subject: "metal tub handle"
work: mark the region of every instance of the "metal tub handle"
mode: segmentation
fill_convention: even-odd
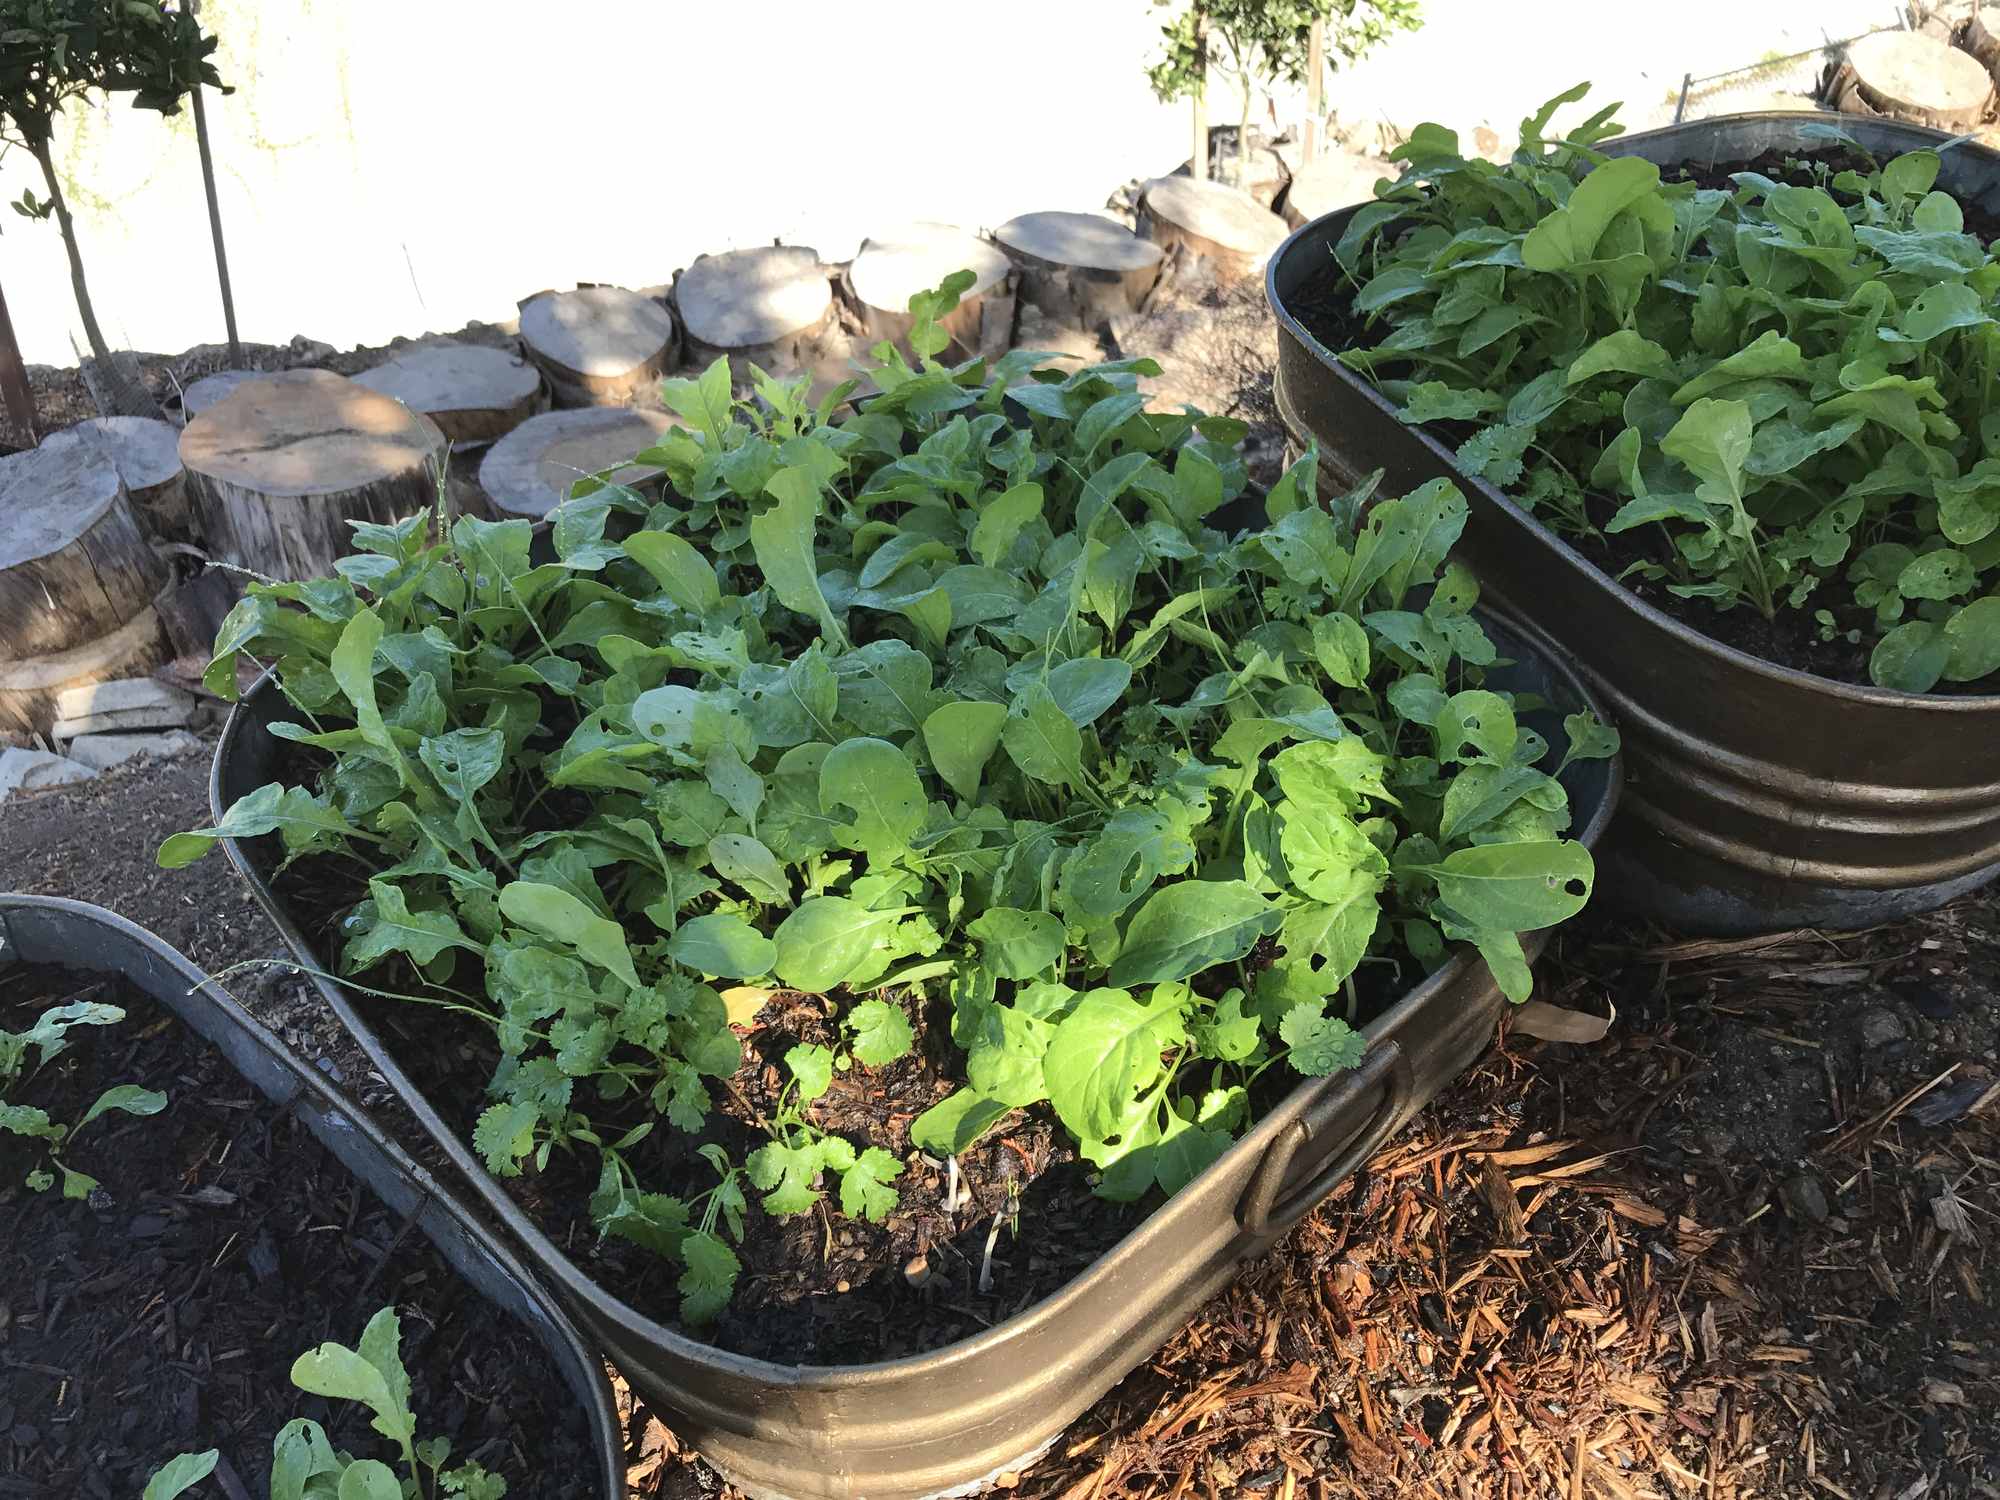
[[[1252,1237],[1275,1236],[1291,1226],[1380,1147],[1402,1119],[1415,1088],[1410,1061],[1395,1040],[1384,1040],[1374,1046],[1356,1069],[1324,1091],[1274,1143],[1259,1164],[1243,1197],[1238,1217],[1244,1231]],[[1304,1182],[1285,1193],[1286,1182],[1300,1153],[1311,1150],[1337,1119],[1349,1112],[1360,1095],[1380,1085],[1383,1095],[1367,1123],[1348,1140],[1347,1147],[1324,1161]]]

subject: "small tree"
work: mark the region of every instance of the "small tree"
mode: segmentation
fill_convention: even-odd
[[[1258,81],[1306,83],[1313,26],[1325,27],[1325,55],[1332,71],[1361,58],[1396,31],[1416,29],[1420,25],[1419,0],[1188,0],[1187,7],[1162,28],[1164,55],[1148,71],[1155,93],[1166,102],[1190,97],[1205,151],[1205,85],[1211,63],[1227,68],[1239,84],[1241,108],[1238,147],[1238,181],[1248,183],[1250,109]],[[1196,175],[1201,176],[1202,151],[1197,152]],[[1179,0],[1154,0],[1163,7]]]
[[[34,220],[55,217],[64,243],[79,311],[91,352],[116,389],[120,385],[89,294],[75,228],[55,170],[52,137],[65,105],[92,93],[132,94],[134,107],[173,114],[194,87],[223,85],[209,59],[218,43],[203,33],[191,8],[172,10],[148,0],[0,0],[0,140],[26,148],[41,168],[48,196],[39,199],[29,190],[13,207]]]

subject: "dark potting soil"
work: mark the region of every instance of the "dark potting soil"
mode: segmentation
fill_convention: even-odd
[[[962,1086],[962,1059],[950,1041],[950,1004],[899,997],[917,1038],[910,1054],[878,1069],[854,1064],[807,1113],[814,1124],[862,1149],[878,1145],[904,1163],[896,1207],[880,1225],[837,1213],[834,1200],[803,1216],[769,1216],[748,1184],[744,1239],[735,1248],[743,1268],[730,1305],[714,1324],[682,1330],[720,1349],[784,1363],[849,1364],[919,1354],[980,1333],[1054,1293],[1140,1224],[1162,1200],[1157,1191],[1129,1205],[1094,1196],[1091,1172],[1045,1104],[1016,1112],[957,1159],[957,1207],[946,1207],[953,1181],[949,1166],[915,1149],[907,1133],[915,1117]],[[777,1106],[787,1076],[781,1061],[795,1043],[836,1044],[835,1006],[823,997],[780,990],[744,1028],[744,1065],[733,1078],[709,1086],[715,1106],[701,1135],[686,1135],[661,1123],[626,1155],[642,1189],[692,1198],[717,1180],[697,1148],[719,1143],[737,1164],[770,1138],[760,1126]],[[598,1236],[587,1207],[599,1167],[594,1152],[553,1152],[546,1169],[500,1180],[512,1198],[588,1275],[640,1312],[668,1324],[678,1321],[680,1267],[630,1242]],[[442,1010],[348,991],[423,1095],[469,1141],[499,1054],[491,1029]],[[274,877],[274,890],[315,944],[322,959],[337,953],[337,921],[361,892],[350,866],[324,859],[300,861]],[[656,1114],[642,1101],[607,1103],[580,1093],[576,1102],[608,1139]],[[1361,1016],[1379,1014],[1400,991],[1385,965],[1369,965],[1362,975]],[[377,990],[422,991],[418,975],[385,967],[367,977]],[[1298,1081],[1276,1069],[1252,1100],[1261,1112]],[[288,762],[284,778],[310,777],[308,767]]]
[[[131,1082],[166,1093],[169,1105],[150,1119],[110,1112],[81,1133],[65,1160],[102,1183],[87,1201],[28,1190],[21,1179],[41,1158],[19,1137],[0,1134],[0,1495],[131,1500],[155,1469],[179,1452],[219,1448],[233,1495],[265,1493],[273,1436],[295,1415],[320,1421],[337,1449],[393,1460],[359,1405],[306,1395],[288,1380],[295,1357],[329,1338],[351,1346],[377,1308],[397,1306],[420,1436],[450,1436],[457,1459],[475,1458],[506,1478],[514,1499],[573,1497],[592,1464],[588,1425],[541,1346],[464,1284],[429,1242],[381,1206],[294,1118],[277,1110],[206,1042],[119,982],[19,968],[0,977],[0,1026],[17,1031],[48,1006],[86,998],[124,1007],[128,1019],[111,1028],[77,1027],[70,1046],[15,1097],[74,1122],[106,1086]]]
[[[1869,686],[1868,664],[1876,638],[1872,610],[1855,604],[1844,583],[1823,588],[1797,609],[1781,608],[1771,620],[1745,605],[1721,611],[1704,599],[1681,599],[1660,582],[1625,573],[1635,562],[1663,560],[1672,554],[1658,527],[1633,532],[1584,536],[1559,533],[1565,542],[1632,593],[1671,618],[1713,640],[1769,662],[1838,682]],[[1729,189],[1733,172],[1756,172],[1780,182],[1811,186],[1816,180],[1805,159],[1831,170],[1872,171],[1867,159],[1843,149],[1806,158],[1776,150],[1732,163],[1683,163],[1662,169],[1664,181],[1691,181],[1704,188]],[[1378,343],[1384,329],[1371,327],[1351,309],[1352,288],[1335,272],[1319,278],[1287,308],[1328,349],[1336,352]],[[2000,237],[2000,217],[1970,203],[1961,203],[1967,230],[1987,244]],[[2000,692],[2000,672],[1966,683],[1939,682],[1931,691],[1946,696]],[[1474,423],[1436,422],[1423,427],[1450,450],[1474,433]],[[1617,500],[1594,494],[1587,499],[1594,524],[1600,525],[1618,509]],[[1813,616],[1822,609],[1834,616],[1830,633]]]

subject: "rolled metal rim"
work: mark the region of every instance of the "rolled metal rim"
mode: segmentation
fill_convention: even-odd
[[[626,1495],[622,1436],[601,1357],[585,1344],[567,1315],[510,1248],[340,1088],[298,1058],[216,981],[153,933],[101,907],[64,898],[0,893],[0,961],[16,943],[7,921],[13,913],[41,915],[102,930],[115,941],[141,953],[186,985],[185,1002],[215,1012],[224,1027],[247,1036],[254,1047],[284,1074],[292,1092],[283,1102],[272,1098],[274,1108],[289,1109],[305,1094],[319,1111],[351,1132],[419,1192],[419,1203],[434,1205],[453,1222],[455,1229],[513,1283],[544,1324],[535,1334],[547,1333],[557,1344],[547,1352],[581,1374],[588,1396],[583,1414],[591,1430],[588,1444],[605,1500],[623,1500]],[[116,963],[94,966],[57,960],[34,959],[57,967],[96,973],[115,972],[144,992],[147,986]],[[491,1300],[454,1264],[454,1276],[473,1297]],[[175,1012],[183,1025],[202,1036],[192,1019],[163,997],[151,997]],[[232,1066],[236,1064],[212,1037],[203,1036]]]
[[[1852,703],[1944,713],[1990,713],[2000,710],[2000,694],[1912,694],[1868,684],[1847,683],[1779,664],[1711,638],[1636,595],[1484,479],[1460,473],[1456,483],[1477,489],[1482,497],[1589,571],[1591,585],[1612,596],[1684,649],[1778,685],[1821,694]],[[1265,274],[1266,298],[1280,326],[1338,376],[1350,379],[1368,399],[1390,413],[1395,411],[1370,381],[1351,373],[1290,309],[1279,288],[1282,269],[1301,244],[1323,232],[1321,227],[1353,208],[1353,204],[1308,222],[1292,232],[1271,256]],[[1766,123],[1825,124],[1850,117],[1791,112],[1764,112],[1704,118],[1699,125]],[[1613,138],[1597,148],[1610,155],[1627,154],[1637,145],[1686,129],[1686,125]],[[1899,122],[1871,122],[1913,133],[1913,149],[1953,140],[1945,132]],[[1298,430],[1280,384],[1273,394],[1286,429]],[[1413,437],[1437,449],[1455,471],[1450,454],[1419,426],[1410,428]]]
[[[1101,1276],[1115,1269],[1159,1217],[1150,1213],[1092,1262],[1045,1297],[982,1332],[923,1353],[845,1365],[782,1364],[720,1349],[638,1312],[578,1266],[516,1202],[471,1153],[459,1130],[444,1119],[383,1043],[379,1033],[353,1008],[338,981],[313,975],[315,985],[404,1104],[471,1183],[482,1203],[557,1280],[564,1295],[589,1308],[592,1316],[692,1362],[773,1386],[831,1392],[872,1385],[891,1375],[941,1378],[1005,1345],[1026,1321],[1061,1317],[1072,1304],[1085,1301]],[[1603,722],[1610,723],[1598,695],[1564,655],[1546,649],[1535,631],[1511,615],[1482,606],[1479,612],[1539,658],[1554,683]],[[217,818],[225,811],[223,773],[252,719],[252,704],[262,692],[278,693],[274,668],[267,671],[233,709],[223,729],[211,768],[210,801]],[[315,952],[236,838],[221,840],[232,864],[288,943],[299,954]],[[1569,835],[1594,850],[1610,823],[1623,787],[1622,756],[1602,762],[1605,788],[1583,827]],[[1463,980],[1479,956],[1463,947],[1450,961],[1399,997],[1391,1010],[1398,1011]],[[1275,1141],[1262,1139],[1281,1116],[1274,1111],[1226,1152],[1268,1151]],[[1298,1101],[1340,1086],[1345,1074],[1300,1082],[1287,1098]],[[1391,1015],[1387,1012],[1362,1029],[1372,1048],[1379,1046]]]

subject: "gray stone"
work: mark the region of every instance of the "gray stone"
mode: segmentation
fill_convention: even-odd
[[[105,770],[140,757],[170,758],[201,751],[202,741],[185,730],[175,729],[163,733],[111,734],[88,734],[75,737],[67,746],[68,757],[95,770]]]
[[[93,778],[98,773],[89,766],[44,751],[10,748],[0,751],[0,802],[16,791],[35,791]]]
[[[1780,1190],[1780,1195],[1788,1215],[1796,1222],[1817,1224],[1826,1222],[1830,1215],[1830,1207],[1823,1187],[1817,1177],[1810,1173],[1800,1173],[1786,1180]]]
[[[169,729],[185,726],[193,719],[197,703],[191,694],[148,678],[133,678],[70,689],[58,695],[56,707],[58,720],[51,732],[54,739],[67,740],[86,735],[138,730]]]
[[[1901,1018],[1887,1008],[1877,1007],[1867,1012],[1859,1019],[1859,1037],[1865,1046],[1875,1049],[1883,1049],[1908,1040],[1908,1033]]]

